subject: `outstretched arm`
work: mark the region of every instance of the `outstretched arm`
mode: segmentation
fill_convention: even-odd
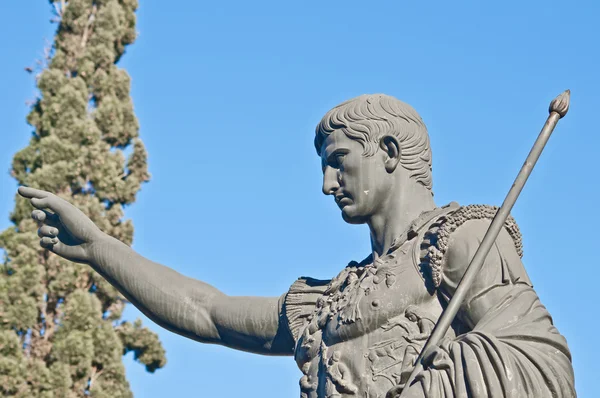
[[[291,355],[293,351],[293,341],[280,317],[282,301],[279,297],[230,297],[206,283],[186,277],[172,269],[146,259],[121,242],[100,231],[94,223],[77,208],[53,194],[32,188],[20,187],[19,193],[30,200],[36,209],[31,216],[42,224],[38,232],[41,239],[40,244],[58,255],[72,261],[88,264],[121,292],[124,296],[153,321],[171,331],[200,342],[219,344],[246,351],[274,355]]]

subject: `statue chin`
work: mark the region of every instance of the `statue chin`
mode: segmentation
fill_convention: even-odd
[[[356,209],[352,209],[353,205],[346,205],[341,209],[342,217],[345,222],[349,224],[363,224],[367,222],[367,217],[360,215],[355,214],[356,212],[351,210],[355,210]]]

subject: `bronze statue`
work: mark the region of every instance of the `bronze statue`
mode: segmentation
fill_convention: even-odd
[[[69,260],[89,264],[147,316],[166,329],[204,343],[213,343],[260,354],[293,356],[303,374],[300,382],[301,398],[346,397],[480,397],[572,397],[576,395],[570,354],[564,337],[560,335],[532,287],[521,260],[522,252],[520,229],[511,217],[498,221],[497,237],[486,233],[494,216],[511,209],[479,205],[460,206],[454,203],[439,207],[433,201],[429,137],[423,121],[412,107],[387,95],[365,95],[349,100],[329,111],[316,128],[315,148],[322,161],[324,194],[332,196],[348,224],[368,224],[373,252],[361,262],[353,261],[330,281],[301,277],[281,297],[232,297],[203,282],[189,278],[136,254],[131,248],[100,231],[80,210],[54,194],[22,186],[18,191],[36,207],[31,216],[42,224],[39,230],[42,246]],[[489,251],[474,268],[476,275],[472,282],[459,288],[460,281],[483,241],[489,241]],[[445,317],[450,328],[446,330],[438,324],[441,315],[459,289],[464,290],[464,299],[449,305],[458,311]],[[429,343],[426,352],[421,351],[436,328],[444,339]]]

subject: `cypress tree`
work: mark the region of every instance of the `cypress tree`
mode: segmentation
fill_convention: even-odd
[[[39,95],[26,119],[33,129],[29,145],[14,155],[11,173],[18,183],[50,191],[74,204],[90,217],[103,231],[128,244],[133,242],[133,226],[130,220],[124,220],[124,206],[133,202],[141,184],[149,180],[146,149],[138,136],[139,128],[130,96],[130,76],[115,65],[135,38],[137,0],[50,0],[58,26],[48,58],[37,77]],[[143,327],[139,320],[133,323],[120,320],[126,300],[90,267],[66,261],[40,247],[36,223],[30,218],[31,206],[16,194],[15,208],[10,217],[13,225],[0,234],[0,247],[5,253],[0,270],[0,394],[13,397],[80,397],[115,398],[132,396],[125,374],[122,356],[131,350],[135,358],[151,373],[165,364],[165,354],[156,334]]]

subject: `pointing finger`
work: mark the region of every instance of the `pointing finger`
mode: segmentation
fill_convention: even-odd
[[[60,211],[64,209],[64,204],[66,202],[62,199],[54,195],[55,194],[46,193],[47,196],[42,198],[34,197],[30,200],[31,204],[35,207],[42,210],[47,208],[51,210],[56,213],[60,214]]]
[[[49,208],[56,213],[59,213],[61,208],[64,208],[63,204],[63,200],[53,194],[49,192],[29,187],[18,187],[18,193],[24,197],[29,199],[33,206],[39,209]]]
[[[18,193],[22,196],[29,199],[36,198],[43,198],[47,197],[49,193],[48,192],[37,189],[34,188],[22,186],[18,188]]]

